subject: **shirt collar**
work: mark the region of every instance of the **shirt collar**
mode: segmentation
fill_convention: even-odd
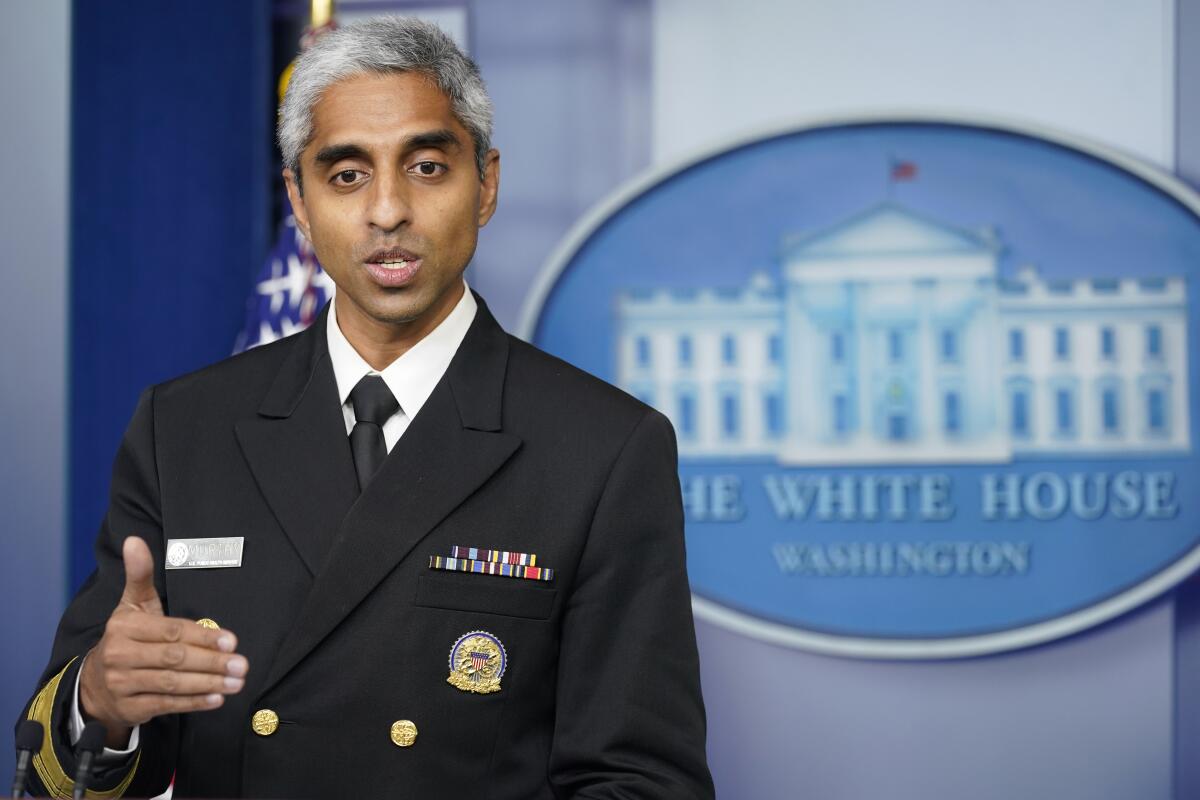
[[[330,301],[327,323],[327,342],[341,403],[346,403],[352,390],[365,375],[379,373],[397,400],[403,413],[411,419],[417,414],[445,372],[463,340],[476,314],[477,303],[464,280],[464,294],[447,317],[432,331],[380,372],[373,369],[346,339],[337,322],[335,303]]]

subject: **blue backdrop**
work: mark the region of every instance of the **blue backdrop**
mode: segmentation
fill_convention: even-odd
[[[91,545],[105,509],[112,459],[141,388],[228,356],[244,317],[241,302],[268,247],[271,221],[268,176],[275,157],[270,141],[275,99],[270,68],[270,4],[268,0],[214,0],[201,3],[133,0],[119,4],[74,2],[72,50],[69,337],[69,465],[70,591],[74,591],[94,567]]]

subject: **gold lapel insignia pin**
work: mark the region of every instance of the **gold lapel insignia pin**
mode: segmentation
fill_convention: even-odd
[[[473,631],[460,637],[454,644],[450,652],[449,661],[450,673],[446,681],[456,688],[467,692],[484,694],[501,690],[501,678],[507,667],[507,656],[504,646],[495,635],[485,631]]]

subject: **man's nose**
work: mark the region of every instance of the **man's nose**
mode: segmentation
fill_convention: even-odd
[[[390,232],[399,228],[409,221],[411,210],[409,199],[407,182],[400,176],[392,174],[376,175],[372,185],[372,190],[368,212],[368,221],[371,226],[385,232]]]

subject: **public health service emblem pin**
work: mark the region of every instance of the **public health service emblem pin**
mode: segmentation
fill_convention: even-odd
[[[485,694],[501,690],[501,679],[507,665],[507,656],[504,646],[496,636],[486,631],[473,631],[460,637],[450,650],[448,683],[460,690],[474,693]]]

